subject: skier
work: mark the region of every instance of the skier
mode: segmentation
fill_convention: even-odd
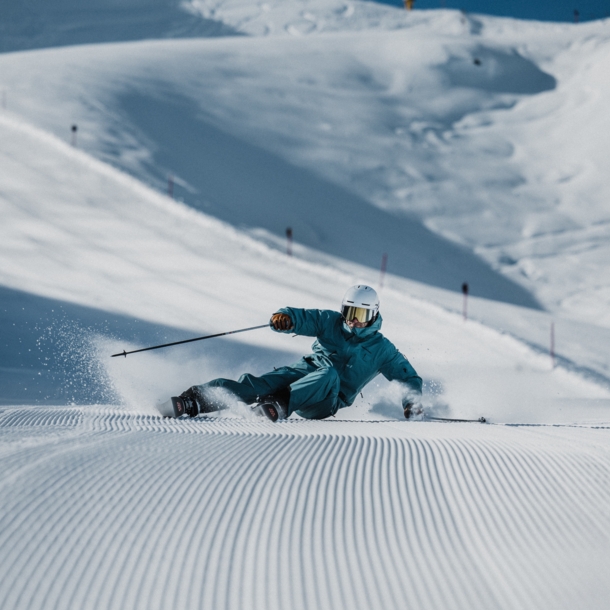
[[[311,354],[290,366],[282,367],[259,377],[249,374],[242,375],[238,381],[220,378],[201,385],[193,386],[181,394],[186,411],[191,417],[227,408],[213,388],[225,388],[243,402],[254,405],[253,410],[273,421],[286,418],[294,412],[307,419],[323,419],[333,415],[340,409],[351,405],[364,386],[380,373],[388,379],[401,382],[404,388],[402,406],[407,419],[422,412],[421,403],[422,381],[407,359],[379,331],[383,320],[379,312],[379,299],[375,290],[365,285],[357,285],[350,288],[344,296],[340,313],[332,310],[311,310],[286,307],[271,315],[270,326],[277,332],[316,337]]]

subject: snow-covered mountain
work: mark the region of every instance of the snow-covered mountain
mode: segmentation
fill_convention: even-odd
[[[0,608],[437,608],[448,609],[608,607],[610,360],[607,181],[607,23],[543,24],[441,11],[402,11],[370,2],[328,0],[97,2],[62,2],[3,3],[0,73],[0,417]],[[117,359],[109,355],[135,347],[262,324],[282,305],[336,309],[346,287],[359,280],[380,288],[385,332],[424,377],[424,402],[428,416],[488,418],[490,425],[406,422],[398,405],[398,388],[380,379],[369,385],[353,407],[326,421],[261,422],[241,403],[217,417],[162,421],[154,402],[212,377],[264,372],[307,353],[311,340],[263,330]],[[468,321],[464,321],[460,285],[469,281]],[[294,230],[293,256],[286,254],[285,228]],[[388,253],[388,273],[382,281],[378,266]]]
[[[605,64],[610,49],[604,21],[582,25],[529,23],[484,17],[468,17],[453,11],[404,12],[371,3],[281,2],[258,5],[236,1],[189,3],[188,10],[222,21],[250,36],[194,41],[160,41],[4,55],[0,63],[7,107],[67,139],[72,122],[79,125],[79,146],[164,190],[172,174],[176,195],[190,205],[238,225],[280,236],[289,225],[300,243],[374,267],[386,251],[391,272],[454,290],[469,280],[473,294],[531,306],[537,302],[557,314],[608,325],[608,273],[607,150],[602,135],[607,129]],[[247,190],[226,177],[233,170],[247,176]],[[264,168],[280,167],[284,181],[271,177]],[[360,226],[380,228],[362,237]],[[316,25],[298,31],[300,21]]]
[[[121,349],[85,345],[65,329],[74,315],[87,335],[107,335],[152,343],[161,343],[173,327],[197,333],[218,332],[264,323],[272,312],[286,304],[336,309],[346,286],[362,279],[377,286],[380,272],[296,245],[295,257],[154,191],[130,177],[18,119],[1,116],[3,178],[1,182],[3,223],[0,234],[6,261],[0,276],[7,295],[14,300],[11,311],[31,337],[39,338],[45,357],[54,357],[60,342],[62,358],[76,357],[73,366],[89,387],[98,382],[93,401],[116,399],[112,389],[137,407],[152,410],[156,398],[228,370],[235,375],[268,352],[257,368],[295,359],[310,348],[308,337],[288,341],[266,330],[239,337],[241,346],[216,359],[217,345],[197,346],[195,362],[185,366],[184,359],[193,359],[193,351],[169,350],[165,356],[147,355],[119,362],[106,356]],[[383,293],[384,329],[415,360],[431,392],[427,399],[431,408],[473,415],[483,411],[498,421],[574,421],[574,414],[561,406],[581,399],[581,416],[605,419],[608,391],[603,365],[609,331],[583,323],[558,322],[558,355],[565,365],[551,372],[546,342],[551,320],[547,313],[472,298],[469,315],[485,319],[487,327],[472,321],[464,325],[461,313],[461,296],[393,276],[386,278]],[[34,343],[25,355],[23,343],[5,345],[4,362],[21,361],[24,388],[20,402],[57,401],[57,385],[64,386],[63,375],[56,380]],[[365,399],[362,408],[397,416],[391,386],[382,385]],[[594,337],[585,356],[570,358],[586,334]],[[150,377],[150,365],[176,371],[176,377]],[[54,317],[48,312],[56,306],[69,307],[69,312]],[[10,389],[15,367],[13,362],[3,387]],[[93,369],[81,371],[83,358],[95,361]],[[20,393],[13,391],[4,401],[13,402]],[[519,341],[498,332],[507,328]],[[122,388],[125,378],[135,387]],[[535,394],[537,409],[529,408]],[[77,401],[85,398],[77,387]],[[35,320],[44,311],[44,323]],[[155,334],[150,324],[161,325]],[[500,393],[498,383],[507,387]]]
[[[10,0],[1,0],[0,5],[0,52],[5,52],[47,47],[163,38],[181,38],[235,35],[236,31],[226,24],[212,19],[206,19],[187,10],[179,0],[89,0],[85,3],[78,0],[24,0],[17,2]]]

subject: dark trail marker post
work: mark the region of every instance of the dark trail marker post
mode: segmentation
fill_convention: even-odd
[[[387,267],[387,263],[388,257],[387,253],[382,254],[382,259],[380,271],[380,276],[379,285],[380,291],[383,287],[384,281]]]
[[[74,147],[78,146],[77,145],[77,129],[78,129],[76,124],[73,124],[71,128],[72,135],[71,142]]]
[[[287,255],[290,256],[292,255],[293,232],[291,227],[287,227],[289,228],[286,228],[287,248]]]
[[[464,282],[462,285],[463,301],[463,318],[465,322],[467,319],[467,303],[469,287],[468,288],[468,283]]]

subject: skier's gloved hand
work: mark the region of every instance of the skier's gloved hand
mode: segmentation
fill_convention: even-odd
[[[419,419],[423,414],[423,407],[418,403],[411,403],[411,402],[404,405],[404,415],[406,419]]]
[[[282,313],[276,313],[271,316],[270,323],[273,328],[278,331],[282,331],[289,330],[293,328],[293,323],[289,315]]]

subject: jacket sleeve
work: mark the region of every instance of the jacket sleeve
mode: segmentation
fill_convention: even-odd
[[[314,337],[319,336],[331,321],[331,316],[332,312],[324,310],[308,309],[302,309],[287,307],[279,310],[277,313],[284,313],[290,316],[294,327],[286,331],[275,331],[305,336],[309,336]]]
[[[418,375],[413,367],[405,357],[392,345],[390,356],[380,369],[380,371],[388,380],[401,382],[405,387],[405,391],[403,397],[403,407],[412,402],[421,400],[422,390],[422,379]]]

